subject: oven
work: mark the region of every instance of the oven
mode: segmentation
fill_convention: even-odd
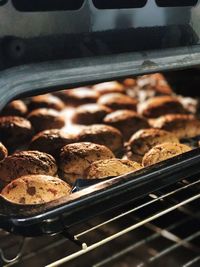
[[[198,98],[200,81],[199,75],[200,56],[199,39],[200,31],[199,27],[200,7],[198,0],[171,1],[167,0],[125,0],[121,1],[85,0],[53,1],[49,0],[35,1],[2,0],[0,4],[0,86],[0,108],[3,109],[8,102],[14,99],[24,98],[45,93],[53,93],[59,90],[80,87],[115,80],[121,82],[126,78],[135,78],[141,75],[161,72],[177,94]],[[37,208],[24,206],[19,209],[1,200],[0,206],[0,266],[14,266],[18,267],[33,266],[107,267],[157,266],[176,267],[200,267],[200,217],[199,213],[200,195],[200,149],[196,148],[190,152],[138,172],[135,176],[128,174],[121,178],[87,185],[83,184],[76,185],[78,191],[70,201],[62,200],[44,207]]]

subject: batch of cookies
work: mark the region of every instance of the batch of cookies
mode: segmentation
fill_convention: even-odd
[[[27,99],[13,101],[4,108],[0,115],[0,176],[1,196],[12,203],[19,204],[39,204],[49,202],[62,197],[71,194],[71,189],[78,178],[85,179],[100,179],[127,174],[191,150],[193,148],[184,141],[200,135],[200,121],[198,117],[198,100],[177,96],[165,79],[163,75],[157,73],[148,75],[117,81],[102,83],[86,87],[60,91],[50,94],[31,97]]]

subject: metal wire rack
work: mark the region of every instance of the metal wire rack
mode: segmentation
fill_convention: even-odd
[[[175,184],[160,191],[155,192],[146,197],[113,212],[94,219],[81,226],[77,226],[70,230],[70,235],[68,230],[61,236],[48,237],[33,239],[29,238],[20,243],[19,238],[14,238],[4,232],[0,232],[0,244],[2,244],[2,240],[9,240],[2,247],[1,257],[3,266],[45,266],[49,267],[60,266],[74,266],[78,267],[89,266],[98,267],[105,266],[124,267],[135,266],[139,267],[148,266],[167,266],[174,267],[178,266],[189,267],[193,267],[200,266],[200,213],[199,209],[200,199],[200,178],[193,177]],[[9,255],[9,251],[14,248],[19,252],[12,260],[7,260],[4,254]]]

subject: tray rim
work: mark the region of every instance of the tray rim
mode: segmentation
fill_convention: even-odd
[[[0,72],[0,86],[1,90],[0,99],[0,111],[10,101],[19,97],[51,92],[64,89],[87,85],[126,77],[165,71],[185,69],[189,67],[194,67],[200,65],[200,45],[195,45],[188,47],[170,48],[162,50],[153,50],[142,52],[128,52],[123,54],[119,54],[80,59],[76,59],[52,61],[18,66],[7,69]]]
[[[28,205],[25,206],[21,205],[15,205],[15,214],[13,212],[13,204],[9,205],[7,201],[0,199],[0,227],[7,230],[10,229],[15,232],[24,231],[33,226],[37,226],[38,227],[45,222],[50,223],[56,220],[61,221],[64,215],[65,220],[77,215],[83,213],[83,210],[87,210],[94,205],[98,206],[105,201],[110,201],[116,199],[116,196],[125,196],[132,192],[136,192],[132,199],[136,200],[142,197],[141,192],[144,192],[144,196],[154,191],[194,175],[196,174],[200,174],[200,168],[198,168],[200,161],[200,147],[178,156],[133,173],[121,176],[105,181],[72,194],[70,198],[65,197],[47,204],[34,206]],[[27,209],[34,208],[32,215],[24,213],[20,215],[16,213],[17,209],[20,206],[24,212],[24,208]],[[1,209],[3,204],[8,211],[4,214]],[[84,218],[78,218],[76,222],[71,223],[78,223],[78,220]],[[89,214],[84,219],[90,218]],[[114,208],[117,203],[110,208]]]

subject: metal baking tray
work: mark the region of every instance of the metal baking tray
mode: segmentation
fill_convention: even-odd
[[[109,211],[136,200],[149,194],[156,190],[166,187],[179,181],[200,174],[200,148],[198,148],[181,155],[155,165],[141,170],[137,172],[114,178],[109,179],[72,194],[68,197],[64,197],[58,200],[46,204],[38,205],[18,205],[10,203],[1,197],[0,202],[0,228],[1,228],[13,233],[27,236],[50,235],[62,232],[77,224],[85,222],[90,219],[105,212]]]

